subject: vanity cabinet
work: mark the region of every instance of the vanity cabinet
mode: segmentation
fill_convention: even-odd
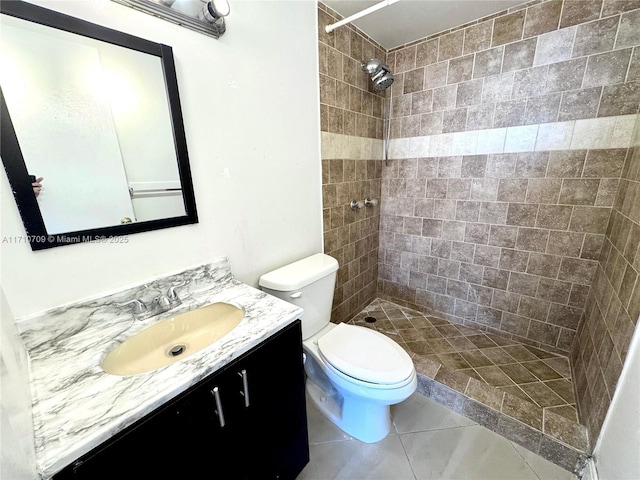
[[[294,479],[309,461],[300,321],[298,320],[161,407],[73,463],[57,474],[55,480],[76,479],[80,480],[160,478],[207,479]]]

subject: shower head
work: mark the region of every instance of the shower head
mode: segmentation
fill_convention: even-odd
[[[367,62],[363,62],[361,65],[362,69],[370,75],[373,83],[373,89],[376,91],[382,91],[389,87],[393,82],[394,78],[390,71],[389,67],[376,58],[373,58]]]

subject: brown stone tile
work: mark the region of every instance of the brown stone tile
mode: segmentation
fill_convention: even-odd
[[[434,355],[425,356],[417,355],[412,358],[417,372],[423,374],[430,378],[434,378],[441,367],[438,357]]]
[[[521,384],[533,382],[537,380],[526,368],[519,364],[509,364],[505,365],[500,365],[499,368],[506,374],[507,374],[512,381],[517,384]]]
[[[579,465],[583,465],[587,458],[586,454],[564,445],[550,437],[542,436],[537,454],[570,472],[574,472]]]
[[[494,116],[493,127],[497,128],[515,126],[523,124],[525,109],[526,111],[526,99],[516,99],[518,100],[506,101],[497,103],[496,106]]]
[[[496,387],[503,386],[514,386],[514,384],[510,377],[504,373],[501,369],[496,366],[489,366],[487,367],[478,367],[475,369],[487,383],[491,385]]]
[[[580,58],[556,63],[550,65],[546,81],[546,92],[563,92],[569,90],[575,90],[580,88],[582,84],[582,80],[587,62],[587,57]],[[573,176],[579,176],[579,174]]]
[[[449,62],[447,79],[447,83],[450,84],[464,82],[472,79],[473,73],[474,59],[474,55],[466,55],[464,56],[452,59]]]
[[[406,342],[413,342],[424,341],[424,338],[421,333],[418,329],[413,328],[409,329],[399,329],[398,332],[402,338]]]
[[[459,353],[439,353],[438,357],[443,365],[448,368],[455,370],[461,369],[472,368]]]
[[[475,57],[475,61],[473,65],[473,78],[480,78],[501,73],[501,70],[504,53],[504,46],[493,48],[476,53]]]
[[[622,13],[639,8],[638,0],[605,0],[602,9],[602,17],[609,16],[615,14]]]
[[[616,49],[637,46],[640,42],[640,33],[638,33],[638,25],[640,22],[640,11],[635,10],[623,14],[621,17],[616,42]],[[639,8],[637,4],[635,8]]]
[[[483,382],[472,378],[469,381],[466,388],[465,394],[471,398],[497,411],[500,411],[504,395],[505,393]]]
[[[538,216],[536,222],[536,227],[549,229],[564,230],[568,228],[572,212],[572,208],[570,206],[562,205],[541,205],[538,212]],[[553,203],[551,202],[539,202],[542,203]]]
[[[497,200],[503,202],[524,202],[526,197],[526,193],[528,185],[528,180],[520,178],[521,179],[499,179],[498,185]]]
[[[576,257],[580,255],[581,247],[583,243],[584,234],[582,233],[555,231],[551,230],[546,253],[557,255],[563,255]]]
[[[543,413],[542,408],[530,402],[513,395],[506,393],[503,402],[502,409],[502,413],[536,429],[542,431],[542,421]]]
[[[562,378],[562,376],[542,361],[537,361],[527,362],[523,362],[521,365],[523,366],[532,373],[540,380],[542,381],[558,379]]]
[[[558,256],[543,254],[542,253],[530,252],[529,261],[526,273],[546,277],[554,278],[557,276],[562,258]]]
[[[524,97],[531,97],[541,93],[540,90],[540,85],[546,81],[548,67],[546,66],[535,67],[524,70],[516,71],[514,75],[513,98],[521,98],[524,102]]]
[[[570,224],[570,230],[580,232],[600,234],[605,233],[611,211],[611,209],[606,207],[596,207],[576,206],[573,210],[572,218]]]
[[[540,35],[540,34],[556,30],[558,26],[563,3],[562,0],[552,0],[528,7],[526,10],[526,19],[524,29],[524,38]]]
[[[463,374],[471,378],[481,382],[484,382],[482,378],[476,371],[471,368],[472,369],[465,369],[457,370],[457,373]]]
[[[544,433],[559,440],[568,445],[584,451],[588,450],[589,446],[586,429],[585,427],[562,416],[556,414],[552,412],[548,412],[544,419]]]
[[[443,338],[442,336],[435,327],[427,327],[425,328],[419,328],[418,330],[419,332],[425,340],[429,341],[431,339],[439,339]]]
[[[449,370],[446,368],[441,368],[439,370],[434,378],[436,381],[441,383],[459,392],[464,393],[466,389],[468,383],[471,379],[467,376],[463,374],[453,371]]]
[[[629,83],[614,85],[608,85],[604,87],[599,109],[598,114],[599,117],[631,114],[637,112],[637,107],[640,100],[640,82],[629,82]]]
[[[434,39],[428,41],[422,42],[416,45],[416,66],[423,66],[431,64],[437,62],[437,56],[438,40]]]
[[[514,359],[500,347],[496,347],[492,348],[484,348],[482,351],[485,356],[493,362],[493,364],[497,365],[513,363]]]
[[[496,431],[498,427],[498,423],[500,416],[499,412],[486,406],[479,402],[469,398],[467,398],[464,403],[462,415],[493,431]]]
[[[550,388],[567,403],[571,404],[575,403],[575,398],[573,384],[569,381],[565,379],[558,379],[545,382],[546,385]]]
[[[473,350],[469,351],[464,351],[460,353],[464,358],[473,368],[487,366],[492,366],[493,362],[488,358],[479,350]]]
[[[521,41],[512,43],[505,45],[503,64],[502,71],[504,73],[527,68],[532,67],[535,54],[536,41],[535,37]]]
[[[440,354],[455,352],[455,348],[450,345],[444,338],[432,338],[427,340],[429,346],[435,353]]]
[[[560,28],[564,28],[594,20],[599,18],[602,7],[603,0],[565,0],[562,15],[560,22]]]
[[[521,250],[525,250],[539,252],[545,252],[549,235],[549,230],[532,228],[519,228],[518,235],[516,243],[516,247]],[[530,210],[529,215],[535,216],[535,212]],[[527,223],[529,222],[523,221],[520,223]],[[520,214],[525,215],[524,211]],[[518,204],[509,204],[513,206]],[[533,206],[537,208],[537,204]]]
[[[525,112],[523,121],[524,125],[531,125],[541,123],[555,122],[558,117],[558,110],[560,107],[560,103],[561,95],[558,93],[554,93],[549,95],[543,95],[535,97],[529,97],[527,100],[527,106]]]
[[[461,55],[462,53],[464,38],[464,30],[458,30],[451,33],[439,37],[438,61],[444,61]]]
[[[551,357],[549,358],[543,358],[542,361],[549,366],[554,370],[560,374],[563,378],[567,379],[571,379],[571,369],[568,357]]]
[[[509,203],[508,207],[506,223],[509,225],[525,227],[531,227],[535,226],[535,222],[538,209],[538,205],[536,204]],[[538,251],[544,251],[543,249]]]
[[[502,414],[499,419],[499,423],[496,432],[508,439],[522,446],[535,453],[537,453],[542,439],[542,432],[529,426],[506,415]]]
[[[471,341],[475,346],[481,349],[491,348],[495,348],[496,344],[486,335],[481,333],[476,333],[467,336],[467,339]]]
[[[613,16],[601,20],[580,25],[577,28],[575,41],[574,45],[573,56],[577,57],[609,51],[613,49],[617,31],[618,31],[619,16]]]
[[[509,386],[501,386],[497,388],[505,393],[513,396],[518,397],[528,402],[535,403],[519,386],[515,385]]]
[[[571,205],[594,205],[598,191],[600,181],[597,179],[564,179],[560,193],[560,203]]]
[[[631,57],[632,49],[623,49],[591,56],[590,55],[587,65],[583,82],[583,87],[587,88],[605,85],[610,85],[624,82]]]
[[[640,80],[640,49],[635,47],[631,60],[628,73],[627,74],[627,82],[635,81]]]
[[[469,27],[464,30],[464,49],[463,53],[466,54],[473,53],[488,48],[491,43],[493,21],[485,21]]]
[[[568,177],[579,177],[583,169],[587,150],[577,150],[575,151],[554,151],[550,152],[547,174],[547,177],[561,178]]]
[[[519,386],[537,405],[544,408],[549,407],[563,405],[565,404],[564,400],[557,395],[543,383],[539,382],[532,383],[520,385]]]
[[[458,337],[451,337],[446,340],[459,352],[473,351],[477,350],[477,346],[470,341],[465,337],[462,336]],[[471,364],[472,367],[476,365]]]
[[[449,408],[455,412],[460,413],[463,408],[464,402],[466,398],[463,394],[451,388],[434,381],[431,386],[431,393],[430,398],[439,403]]]
[[[462,334],[454,325],[450,324],[446,324],[442,325],[438,325],[435,327],[445,338],[454,337],[458,337],[462,335]]]
[[[525,10],[496,18],[494,21],[494,26],[492,38],[492,46],[497,46],[516,41],[521,39],[523,31],[525,15]]]
[[[559,121],[564,121],[582,119],[595,117],[598,107],[602,90],[601,86],[596,86],[592,88],[585,88],[578,90],[574,90],[563,93],[558,118]]]
[[[502,349],[510,355],[516,362],[534,361],[539,358],[529,350],[526,346],[518,344],[511,345],[503,346],[502,345]]]
[[[547,412],[551,412],[557,415],[559,415],[573,422],[578,423],[578,417],[576,407],[575,405],[562,405],[560,406],[549,407],[544,409],[546,415]]]

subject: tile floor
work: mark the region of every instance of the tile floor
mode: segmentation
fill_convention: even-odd
[[[382,299],[376,299],[353,318],[350,323],[374,329],[392,338],[410,354],[418,373],[418,392],[439,404],[502,436],[506,440],[535,453],[570,472],[581,468],[590,451],[587,428],[580,424],[575,402],[569,361],[567,357],[526,345],[488,331],[474,329],[447,321]],[[372,324],[365,319],[370,315],[378,320]]]
[[[392,430],[386,438],[374,444],[365,444],[348,436],[322,415],[311,401],[307,402],[310,448],[310,462],[301,473],[297,480],[323,480],[336,479],[351,480],[460,479],[469,480],[484,479],[577,480],[574,475],[495,433],[415,392],[407,401],[392,407],[393,424]]]
[[[381,300],[376,299],[354,318],[351,323],[373,328],[389,336],[405,347],[417,362],[427,359],[445,366],[450,371],[461,373],[528,401],[547,411],[556,413],[574,421],[578,420],[568,357],[545,351],[501,336],[456,324]],[[364,320],[370,315],[378,319],[375,323],[368,323]]]

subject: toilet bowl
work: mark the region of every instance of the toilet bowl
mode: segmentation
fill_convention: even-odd
[[[372,329],[343,323],[337,324],[329,322],[338,262],[325,254],[316,254],[266,274],[260,278],[260,286],[264,291],[302,307],[305,311],[302,316],[303,348],[305,355],[304,366],[307,377],[306,388],[311,399],[323,414],[350,436],[367,443],[377,442],[387,435],[391,427],[390,406],[404,401],[416,390],[417,382],[415,368],[409,355],[392,339]]]

